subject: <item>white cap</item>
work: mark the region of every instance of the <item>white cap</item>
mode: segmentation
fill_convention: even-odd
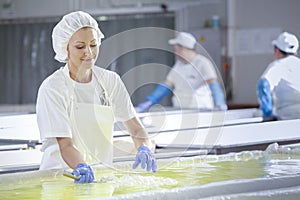
[[[87,13],[81,11],[78,11],[67,14],[61,20],[54,28],[52,34],[52,42],[53,48],[56,54],[54,58],[59,61],[65,63],[67,62],[68,52],[67,53],[67,48],[69,41],[69,40],[74,33],[78,30],[84,27],[89,27],[93,28],[97,31],[98,35],[99,43],[100,43],[102,38],[104,38],[104,37],[103,33],[99,29],[97,21]]]
[[[299,44],[298,40],[296,36],[287,32],[282,32],[277,38],[277,39],[272,41],[273,46],[274,45],[282,51],[287,53],[291,53],[296,54],[299,46]]]
[[[194,49],[196,43],[196,39],[195,38],[192,34],[184,32],[180,32],[177,36],[176,38],[172,39],[171,39],[167,42],[171,45],[173,45],[178,44],[182,46],[190,49]]]

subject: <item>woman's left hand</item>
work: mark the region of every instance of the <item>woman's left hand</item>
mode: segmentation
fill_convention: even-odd
[[[139,164],[141,164],[141,168],[143,169],[147,168],[145,169],[149,172],[151,170],[154,172],[152,173],[156,173],[157,169],[157,164],[153,154],[149,148],[145,146],[140,146],[138,149],[137,155],[136,156],[135,161],[133,165],[133,169],[135,169],[137,168]]]

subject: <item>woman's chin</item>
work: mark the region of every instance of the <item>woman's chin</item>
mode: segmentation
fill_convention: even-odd
[[[92,68],[94,64],[94,62],[90,61],[86,61],[82,62],[81,66],[86,69]]]

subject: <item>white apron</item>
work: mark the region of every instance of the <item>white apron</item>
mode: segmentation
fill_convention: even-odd
[[[113,130],[114,118],[111,103],[104,87],[98,79],[97,81],[104,91],[101,96],[104,105],[85,103],[77,103],[74,88],[71,81],[66,76],[66,80],[70,93],[71,104],[69,113],[70,119],[70,125],[72,129],[72,137],[74,144],[82,155],[86,163],[91,164],[100,163],[106,165],[112,165],[113,153],[112,135]],[[66,163],[63,160],[60,153],[58,144],[56,143],[47,148],[44,153],[42,163],[40,169],[63,168],[67,167]],[[92,78],[97,78],[96,75]]]
[[[213,109],[214,106],[212,96],[209,90],[204,86],[200,86],[199,88],[193,91],[190,91],[193,89],[182,88],[176,89],[176,87],[175,86],[174,94],[172,98],[172,102],[174,107],[181,108],[203,109],[209,109],[207,110]]]

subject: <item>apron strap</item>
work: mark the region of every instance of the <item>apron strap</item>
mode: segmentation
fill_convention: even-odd
[[[69,72],[68,65],[66,64],[61,71],[62,71],[63,75],[64,75],[66,84],[68,89],[70,93],[70,102],[68,110],[69,115],[71,111],[70,109],[77,103],[76,93],[75,95],[75,89],[73,86],[72,80],[69,75]],[[92,78],[96,78],[95,79],[98,84],[96,86],[96,92],[99,93],[98,96],[102,105],[107,106],[112,106],[112,101],[106,90],[101,81],[96,75],[94,71],[92,69]],[[102,92],[101,93],[99,92],[102,88]]]

